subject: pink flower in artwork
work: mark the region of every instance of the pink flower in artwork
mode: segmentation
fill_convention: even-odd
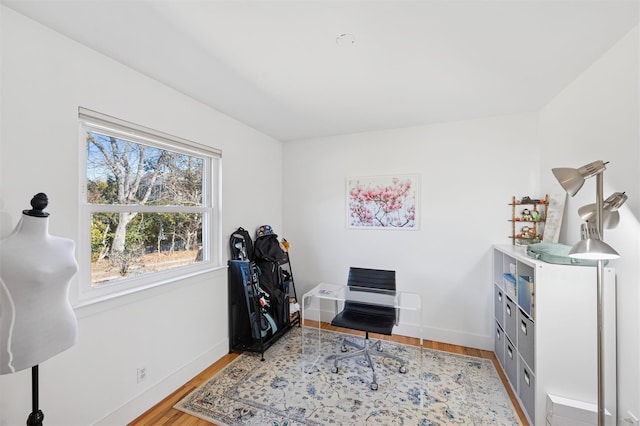
[[[416,195],[412,180],[408,179],[392,178],[390,184],[381,184],[363,183],[359,181],[352,182],[349,192],[348,206],[349,210],[349,221],[351,226],[368,227],[379,227],[412,228],[416,226],[415,217],[415,205]]]

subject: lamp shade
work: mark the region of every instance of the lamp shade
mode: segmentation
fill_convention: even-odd
[[[607,229],[614,229],[618,224],[621,216],[617,210],[625,203],[628,198],[624,192],[616,192],[610,196],[604,201],[602,215],[603,227]],[[583,220],[590,221],[596,217],[596,204],[592,203],[581,207],[578,211],[578,213]]]
[[[606,243],[598,239],[588,239],[586,240],[582,240],[575,244],[569,252],[569,257],[578,259],[595,260],[610,260],[619,258],[620,256],[613,248]]]
[[[616,211],[627,201],[628,197],[624,192],[616,192],[607,198],[604,202],[604,209],[612,211]]]
[[[581,229],[582,239],[572,247],[568,254],[569,257],[578,259],[595,260],[610,260],[619,258],[621,256],[610,246],[601,240],[597,229],[588,223],[583,223]]]
[[[556,168],[552,169],[553,174],[567,193],[573,196],[580,190],[584,183],[585,179],[593,176],[605,170],[605,163],[601,161],[595,161],[577,169],[571,168]]]

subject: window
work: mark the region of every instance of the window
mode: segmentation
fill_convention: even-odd
[[[219,221],[220,151],[85,109],[80,107],[79,114],[83,164],[82,169],[83,193],[81,207],[82,240],[78,247],[82,273],[79,300],[109,297],[172,281],[217,267],[221,264]]]

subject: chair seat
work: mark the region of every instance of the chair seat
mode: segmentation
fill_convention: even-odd
[[[376,355],[397,360],[400,364],[399,373],[406,373],[405,362],[399,356],[383,351],[379,340],[371,346],[377,349],[370,352],[369,333],[391,335],[392,331],[398,320],[398,310],[393,306],[385,306],[351,300],[345,300],[342,311],[335,316],[331,322],[333,326],[366,332],[363,345],[352,342],[345,338],[341,347],[343,354],[335,357],[332,372],[337,373],[339,361],[358,356],[364,356],[372,371],[373,377],[371,385],[372,390],[378,389],[375,367],[370,355]],[[395,271],[387,270],[379,270],[351,267],[349,271],[348,286],[357,291],[365,291],[374,293],[385,292],[395,292],[396,288],[395,281]],[[355,351],[348,352],[347,346],[355,347]]]
[[[386,318],[378,313],[379,314],[370,314],[361,312],[343,311],[334,317],[331,323],[334,326],[352,329],[367,332],[387,335],[391,335],[395,322],[394,318]]]

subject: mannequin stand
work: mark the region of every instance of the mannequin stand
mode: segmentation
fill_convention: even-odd
[[[29,416],[26,422],[27,426],[43,426],[43,421],[44,415],[42,411],[38,408],[39,404],[38,387],[38,365],[32,366],[32,412]]]

